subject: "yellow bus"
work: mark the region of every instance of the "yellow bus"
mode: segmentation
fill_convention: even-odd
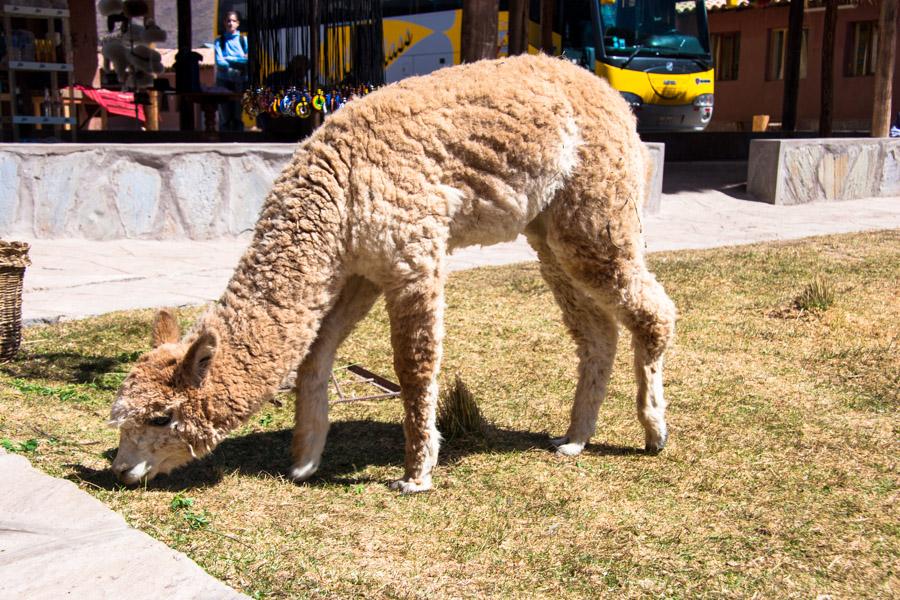
[[[606,78],[628,101],[636,113],[641,131],[701,131],[710,123],[713,111],[714,74],[710,49],[707,15],[704,0],[557,0],[553,8],[553,53],[565,57]],[[395,81],[411,75],[424,74],[446,65],[457,64],[460,58],[461,1],[383,0],[386,82]],[[529,5],[527,34],[530,52],[537,52],[541,45],[540,0],[532,0]],[[498,51],[502,56],[507,50],[508,13],[502,1],[499,20]]]
[[[640,131],[701,131],[709,124],[713,113],[714,73],[710,48],[707,14],[704,0],[556,0],[553,6],[552,53],[569,59],[607,79],[628,101],[638,118]],[[383,21],[384,75],[387,83],[459,63],[462,15],[462,0],[383,0],[381,4]],[[541,45],[541,0],[530,0],[528,7],[527,36],[530,52],[538,52]],[[508,21],[507,0],[500,0],[497,54],[506,55],[508,43]],[[246,2],[219,2],[219,11],[246,8]]]

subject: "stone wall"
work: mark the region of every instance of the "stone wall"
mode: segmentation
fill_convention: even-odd
[[[847,200],[883,196],[900,196],[900,139],[858,138],[828,139],[755,140],[751,142],[748,166],[748,192],[760,200],[773,204],[790,205],[821,201]]]
[[[297,144],[8,144],[0,146],[0,237],[114,239],[212,239],[238,236],[252,230],[262,203],[275,178],[294,153]],[[661,191],[663,144],[651,144],[651,154],[658,162],[654,183],[655,195],[647,202],[646,213],[658,211]]]

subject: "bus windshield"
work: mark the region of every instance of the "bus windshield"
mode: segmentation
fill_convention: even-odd
[[[702,0],[676,2],[672,0],[601,0],[600,5],[604,48],[607,56],[619,56],[632,58],[639,55],[702,58],[709,58],[705,6]]]

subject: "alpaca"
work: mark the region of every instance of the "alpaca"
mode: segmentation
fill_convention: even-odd
[[[458,247],[507,241],[524,232],[539,257],[541,273],[552,290],[577,346],[578,381],[567,434],[552,441],[563,455],[578,455],[592,435],[612,368],[619,322],[632,331],[638,414],[648,452],[661,451],[667,440],[662,383],[663,353],[674,335],[675,307],[644,263],[640,212],[647,185],[647,156],[635,130],[635,119],[623,98],[602,79],[564,60],[543,56],[521,56],[446,68],[426,76],[407,79],[352,102],[334,114],[301,145],[265,200],[252,240],[222,296],[181,340],[172,315],[161,313],[154,324],[154,349],[138,360],[112,405],[111,424],[120,427],[120,445],[112,469],[126,485],[149,479],[210,452],[230,431],[245,422],[274,393],[285,374],[298,365],[291,479],[306,481],[318,469],[328,430],[327,386],[337,347],[383,292],[389,316],[395,371],[402,389],[405,443],[404,476],[391,486],[405,493],[429,490],[441,438],[434,424],[442,346],[446,255]]]

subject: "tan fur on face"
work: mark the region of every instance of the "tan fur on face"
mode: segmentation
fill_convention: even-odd
[[[209,450],[233,428],[246,421],[273,392],[289,369],[301,364],[294,440],[292,478],[305,479],[316,470],[327,429],[327,377],[337,345],[371,305],[379,289],[385,293],[391,324],[395,370],[402,388],[406,450],[404,476],[395,486],[405,492],[428,490],[439,446],[434,414],[443,338],[445,255],[457,247],[510,240],[526,231],[542,262],[542,271],[561,307],[579,350],[579,384],[568,434],[559,440],[561,453],[577,454],[592,434],[611,368],[618,322],[633,331],[638,412],[648,450],[661,450],[666,438],[662,389],[662,356],[674,334],[675,308],[644,264],[640,214],[647,187],[648,157],[635,131],[635,119],[621,96],[601,79],[566,61],[540,56],[523,56],[444,69],[425,77],[410,78],[347,104],[302,144],[267,196],[252,241],[223,295],[182,342],[174,342],[171,317],[160,316],[154,326],[155,349],[139,362],[125,383],[112,410],[130,457],[113,468],[131,467],[131,479],[151,464],[172,465],[185,446],[198,455]],[[173,415],[173,426],[155,429],[149,420],[159,411]]]

